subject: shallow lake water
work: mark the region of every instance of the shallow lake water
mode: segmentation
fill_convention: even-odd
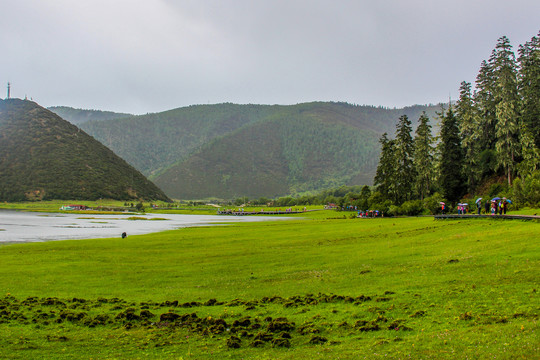
[[[198,215],[170,214],[118,215],[110,215],[71,213],[46,213],[0,210],[0,244],[49,241],[58,240],[120,237],[124,231],[128,235],[138,235],[189,227],[236,222],[246,222],[276,220],[283,220],[287,217],[253,216],[238,216]],[[135,217],[139,220],[128,220]]]

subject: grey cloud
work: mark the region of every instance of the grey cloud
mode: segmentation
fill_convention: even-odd
[[[461,80],[473,81],[481,61],[488,57],[498,37],[507,34],[515,48],[539,32],[536,14],[540,13],[540,4],[531,0],[501,1],[353,1],[306,0],[272,1],[218,0],[196,1],[152,0],[141,2],[122,0],[49,0],[0,0],[0,83],[13,82],[13,95],[18,97],[31,96],[44,106],[59,105],[140,113],[159,111],[192,104],[225,102],[290,104],[304,101],[331,100],[375,105],[396,106],[446,101],[449,95],[456,97]]]

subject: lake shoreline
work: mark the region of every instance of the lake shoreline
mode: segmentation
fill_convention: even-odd
[[[294,218],[278,217],[236,217],[212,215],[166,214],[162,213],[128,214],[63,213],[39,212],[30,212],[18,210],[0,210],[0,245],[7,245],[37,242],[72,240],[83,240],[121,237],[124,232],[129,236],[136,235],[142,235],[190,227],[223,225],[232,223],[262,221],[277,221]]]

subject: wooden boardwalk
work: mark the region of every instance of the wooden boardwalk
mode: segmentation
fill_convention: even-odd
[[[286,215],[303,213],[306,211],[218,211],[217,214],[220,215],[232,215],[236,216],[257,215]]]
[[[489,219],[496,219],[519,220],[535,220],[540,221],[540,216],[534,215],[489,215],[483,214],[479,215],[475,214],[468,214],[464,215],[454,214],[446,214],[444,215],[435,215],[434,218],[435,220],[458,219],[476,219],[480,218]]]

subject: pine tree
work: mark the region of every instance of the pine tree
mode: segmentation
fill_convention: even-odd
[[[414,147],[413,139],[411,134],[412,132],[411,122],[406,115],[402,115],[399,119],[396,129],[395,150],[394,154],[396,167],[395,172],[396,189],[394,198],[395,204],[400,204],[412,198],[413,189],[413,185],[416,178],[415,170],[413,165]]]
[[[498,164],[503,168],[508,179],[508,184],[511,185],[511,181],[516,165],[516,158],[520,152],[521,148],[519,140],[519,126],[518,119],[519,105],[517,87],[517,74],[515,58],[509,39],[504,36],[499,39],[490,59],[491,65],[495,79],[494,97],[496,104],[496,145]]]
[[[384,133],[379,140],[381,147],[381,153],[374,180],[374,185],[378,185],[378,190],[386,199],[390,199],[394,197],[395,187],[394,181],[395,165],[394,151],[395,149],[395,141],[387,138],[387,133]]]
[[[471,92],[471,84],[467,82],[463,81],[460,87],[460,97],[456,105],[456,117],[458,121],[462,144],[464,151],[465,160],[464,167],[464,173],[467,179],[468,190],[472,191],[480,180],[481,172],[478,166],[480,149],[479,144],[481,135],[479,130],[478,119],[475,109]]]
[[[466,191],[465,180],[463,174],[463,167],[464,159],[457,120],[450,104],[445,114],[444,108],[439,115],[442,121],[440,132],[440,141],[439,145],[440,149],[440,184],[444,197],[452,203],[456,203]]]
[[[415,189],[421,200],[422,200],[429,194],[434,175],[433,156],[434,151],[433,146],[434,139],[431,132],[431,126],[429,123],[429,119],[424,112],[419,119],[419,124],[416,130],[416,134],[414,140],[414,166],[416,173]]]
[[[479,72],[476,78],[474,98],[474,104],[477,114],[479,147],[484,150],[493,150],[495,147],[496,136],[495,138],[496,111],[495,106],[494,92],[495,84],[493,72],[491,66],[484,60],[481,64]]]
[[[540,33],[528,42],[519,46],[518,53],[518,62],[519,66],[518,77],[518,90],[522,102],[521,109],[521,119],[533,136],[536,148],[540,149],[540,57]],[[523,144],[524,152],[526,146]]]

